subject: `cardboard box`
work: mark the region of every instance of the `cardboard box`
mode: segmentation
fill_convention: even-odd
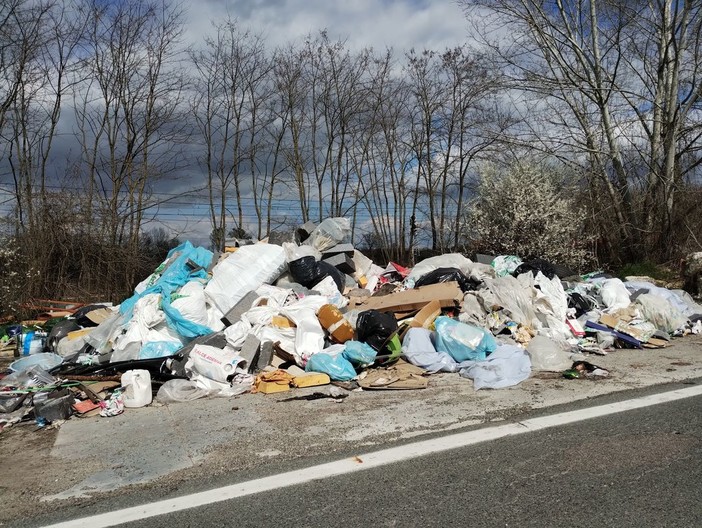
[[[645,341],[645,335],[638,329],[629,325],[629,322],[623,318],[612,314],[602,314],[600,317],[599,322],[619,332],[629,335],[639,341]]]
[[[574,336],[579,337],[585,337],[585,332],[582,326],[577,319],[567,319],[566,322]]]
[[[426,305],[417,313],[409,324],[409,328],[430,328],[436,318],[441,314],[442,308],[440,302],[436,300],[433,300]]]

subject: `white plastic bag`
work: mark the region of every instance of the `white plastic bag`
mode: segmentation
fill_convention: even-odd
[[[529,356],[525,350],[520,347],[509,345],[500,345],[486,360],[476,362],[472,365],[460,371],[461,376],[473,379],[475,391],[484,388],[498,389],[515,385],[528,378],[531,371],[531,365]]]
[[[151,377],[148,370],[141,369],[127,370],[121,377],[121,386],[124,390],[124,406],[130,408],[137,408],[149,405],[152,401]]]
[[[350,221],[347,218],[339,217],[324,219],[313,231],[308,239],[303,243],[313,247],[321,252],[331,248],[338,244],[346,242],[350,239],[351,231]]]
[[[348,299],[341,294],[332,276],[328,276],[311,288],[311,289],[318,292],[328,299],[328,303],[333,305],[340,309],[346,307],[349,303]]]
[[[220,311],[225,314],[250,291],[255,290],[265,283],[272,283],[283,271],[285,267],[285,255],[282,247],[272,244],[255,244],[242,247],[217,264],[212,271],[212,278],[205,288],[205,293],[210,302],[217,306]]]
[[[171,306],[179,311],[183,318],[187,320],[200,325],[207,326],[209,321],[204,290],[204,285],[199,281],[193,280],[182,286],[178,291],[175,299],[171,301]]]
[[[316,315],[317,312],[327,301],[326,297],[319,295],[310,295],[282,309],[280,313],[294,322],[296,326],[295,333],[295,346],[294,355],[299,365],[304,365],[310,355],[320,352],[324,347],[324,341],[325,333]]]
[[[267,284],[264,284],[256,289],[256,294],[260,297],[252,304],[255,306],[261,305],[263,300],[265,300],[265,305],[271,307],[281,307],[296,299],[293,289],[283,288]]]
[[[317,249],[310,245],[304,244],[299,246],[296,244],[289,242],[285,242],[282,246],[285,252],[285,256],[287,263],[305,257],[310,256],[314,257],[317,261],[321,260],[321,253]]]
[[[568,354],[559,343],[543,335],[538,335],[531,339],[527,347],[527,351],[530,356],[532,369],[536,371],[545,371],[558,372],[566,370],[570,368],[573,362]]]
[[[219,382],[198,374],[192,375],[191,380],[195,382],[197,386],[205,390],[209,391],[211,395],[219,397],[229,397],[242,394],[251,390],[255,379],[252,375],[237,373],[233,378],[232,383],[224,382]]]
[[[165,382],[159,389],[156,396],[156,400],[162,403],[187,402],[206,397],[212,394],[212,391],[206,389],[201,387],[195,382],[191,380],[181,379],[172,379]]]
[[[608,312],[614,312],[628,307],[630,303],[630,295],[624,283],[619,278],[613,278],[602,281],[600,294],[603,302],[606,307]]]
[[[228,345],[236,349],[240,349],[243,345],[248,334],[251,333],[252,325],[247,321],[243,319],[226,328],[223,332],[225,336]]]
[[[354,279],[359,280],[363,276],[367,276],[373,264],[372,260],[357,250],[354,250],[353,260],[355,267]]]

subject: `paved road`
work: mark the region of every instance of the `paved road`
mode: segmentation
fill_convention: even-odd
[[[702,397],[696,397],[448,451],[374,469],[250,496],[127,524],[131,527],[264,527],[276,526],[315,527],[393,527],[459,526],[542,527],[548,526],[589,527],[627,527],[702,526]],[[143,495],[131,499],[135,505],[148,499]],[[81,513],[88,516],[104,508],[97,507]]]

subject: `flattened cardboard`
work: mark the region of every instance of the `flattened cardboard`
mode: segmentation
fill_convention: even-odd
[[[116,313],[112,308],[106,307],[90,311],[85,315],[89,320],[98,325]]]
[[[599,322],[619,332],[629,335],[637,340],[642,342],[645,341],[644,334],[634,327],[630,326],[628,321],[625,318],[610,314],[602,314],[600,317]]]
[[[425,370],[400,359],[393,365],[387,368],[373,369],[368,371],[364,378],[358,381],[359,385],[365,390],[404,390],[423,389],[428,387],[428,379],[423,376],[426,372]]]
[[[372,296],[365,299],[359,304],[353,307],[360,310],[367,310],[374,309],[383,312],[409,312],[420,310],[432,301],[437,301],[442,308],[459,306],[463,298],[463,294],[457,282],[447,282],[424,286],[415,289],[402,291],[381,296]]]
[[[594,321],[586,321],[586,328],[591,328],[595,330],[604,331],[612,334],[619,339],[637,348],[642,348],[642,343],[638,340],[629,335],[623,333],[612,329],[607,326],[593,322]]]

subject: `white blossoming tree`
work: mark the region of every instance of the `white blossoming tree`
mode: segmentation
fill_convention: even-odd
[[[552,169],[540,167],[536,162],[515,163],[503,171],[492,165],[488,165],[481,171],[477,194],[466,216],[464,227],[464,237],[470,249],[491,254],[514,254],[524,259],[533,258],[542,258],[555,263],[581,269],[593,260],[588,248],[589,235],[584,231],[586,211],[577,198],[577,189]]]
[[[0,318],[17,318],[20,314],[20,308],[29,282],[32,278],[35,271],[25,261],[20,250],[12,240],[0,241]]]

